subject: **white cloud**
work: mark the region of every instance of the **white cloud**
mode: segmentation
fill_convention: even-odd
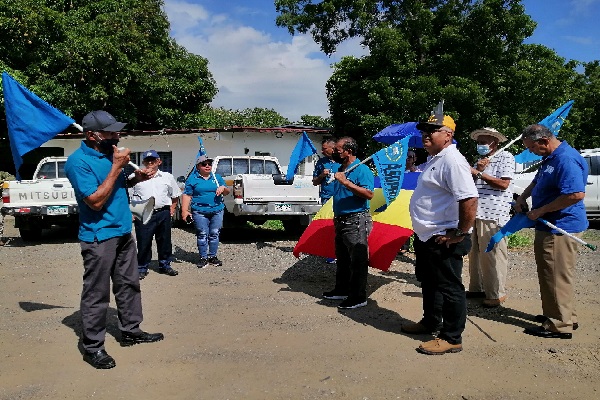
[[[325,58],[310,36],[304,35],[291,36],[289,41],[275,41],[269,33],[236,23],[225,14],[213,15],[200,5],[179,1],[165,0],[165,9],[172,27],[172,34],[176,41],[193,53],[203,56],[209,60],[209,67],[220,90],[212,105],[236,110],[251,107],[272,108],[292,121],[297,121],[302,114],[328,116],[328,107],[325,92],[325,85],[332,72],[330,64],[346,54],[365,54],[364,50],[354,41],[343,44],[337,54],[331,59]]]

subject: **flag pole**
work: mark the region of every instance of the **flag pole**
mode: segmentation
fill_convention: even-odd
[[[592,244],[590,244],[579,238],[573,235],[558,227],[553,224],[542,218],[538,218],[538,220],[546,225],[551,228],[556,230],[562,234],[567,236],[573,239],[579,243],[592,250],[595,251],[597,250],[597,246]]]
[[[346,173],[350,172],[359,166],[367,162],[372,159],[373,155],[372,155],[359,162],[361,163],[356,164],[344,171],[342,172]],[[335,179],[336,178],[332,175],[330,179],[327,182],[328,184],[334,181]]]

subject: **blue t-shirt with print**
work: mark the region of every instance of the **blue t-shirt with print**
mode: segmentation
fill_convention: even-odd
[[[564,140],[552,153],[543,160],[534,180],[535,185],[532,191],[532,208],[536,209],[550,203],[560,196],[580,192],[585,192],[588,174],[588,167],[583,157]],[[563,209],[545,214],[542,218],[570,233],[577,233],[586,230],[589,224],[587,218],[584,204],[583,200]],[[551,228],[539,221],[536,225],[536,230],[553,231]]]
[[[93,194],[104,181],[112,168],[112,153],[108,155],[103,154],[89,147],[82,141],[80,148],[69,157],[65,165],[65,173],[73,188],[79,209],[79,239],[84,242],[101,241],[129,234],[132,229],[132,216],[129,206],[129,200],[126,185],[126,178],[123,171],[116,181],[111,194],[100,211],[96,211],[89,207],[83,199]]]
[[[335,216],[339,216],[369,210],[370,206],[369,200],[359,196],[354,195],[350,190],[336,180],[335,182],[333,201],[333,211]],[[374,191],[374,174],[366,165],[362,164],[346,174],[347,179],[356,185]],[[361,163],[358,158],[345,169],[348,169],[354,165]]]
[[[330,176],[334,174],[339,168],[340,164],[332,160],[327,157],[322,157],[316,162],[313,174],[313,177],[317,177],[322,173],[324,169],[328,169],[330,172]],[[324,204],[327,200],[333,196],[334,192],[334,182],[328,183],[329,177],[325,177],[322,181],[320,185],[320,193],[321,203]]]
[[[216,191],[217,187],[226,185],[221,175],[212,173],[207,179],[203,178],[195,168],[186,181],[185,185],[184,194],[191,196],[191,207],[192,211],[199,212],[205,214],[210,214],[218,212],[224,209],[224,200],[222,195],[217,196]]]

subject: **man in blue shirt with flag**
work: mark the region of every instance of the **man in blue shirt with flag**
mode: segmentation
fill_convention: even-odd
[[[336,141],[331,137],[327,137],[322,140],[322,146],[321,150],[324,157],[321,158],[316,162],[313,174],[313,185],[315,186],[320,185],[320,192],[321,204],[325,204],[333,195],[334,191],[334,182],[329,182],[331,174],[338,170],[340,164],[331,159],[333,154]]]
[[[369,211],[370,207],[369,202],[373,197],[374,183],[374,176],[371,170],[365,165],[360,163],[356,156],[358,146],[355,140],[349,137],[343,137],[336,142],[332,158],[341,165],[335,175],[335,182],[333,198],[333,204],[335,235],[335,249],[337,260],[336,281],[335,288],[331,291],[323,293],[324,298],[334,300],[344,300],[338,305],[339,309],[352,309],[367,306],[367,296],[366,289],[369,263],[368,242],[368,237],[372,230],[373,222]],[[360,164],[351,171],[347,171],[356,164]]]
[[[158,341],[164,338],[162,333],[151,334],[141,330],[140,325],[143,320],[136,245],[131,234],[132,226],[132,217],[126,188],[153,177],[155,170],[136,170],[133,178],[128,180],[125,176],[123,169],[130,161],[130,149],[117,149],[119,132],[126,124],[116,121],[114,117],[105,111],[99,110],[87,114],[82,121],[86,139],[81,143],[81,147],[68,158],[65,167],[66,174],[73,187],[79,208],[79,236],[84,269],[80,309],[82,320],[82,344],[84,351],[84,360],[97,369],[107,369],[115,367],[115,360],[104,350],[111,281],[118,311],[121,346],[127,346]]]
[[[540,124],[529,125],[522,133],[523,144],[533,153],[544,157],[535,178],[516,201],[515,209],[519,212],[526,208],[526,199],[531,196],[532,200],[532,209],[526,214],[531,221],[542,218],[571,234],[579,234],[589,227],[583,202],[588,174],[588,166],[582,156],[565,141],[560,141],[549,128]],[[534,249],[541,295],[543,315],[538,315],[535,319],[543,325],[524,329],[525,333],[544,338],[572,339],[572,331],[578,327],[577,316],[575,312],[573,284],[577,252],[577,242],[538,221],[536,225]]]

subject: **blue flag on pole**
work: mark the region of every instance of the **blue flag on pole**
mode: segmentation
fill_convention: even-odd
[[[536,225],[536,221],[529,219],[525,213],[518,213],[513,216],[495,235],[493,235],[486,249],[486,252],[490,252],[497,243],[501,241],[504,237],[515,233],[522,229],[534,227]]]
[[[20,179],[19,169],[23,163],[23,155],[35,149],[65,130],[75,121],[37,96],[19,83],[7,73],[2,72],[2,83],[7,125],[11,150],[16,171],[16,178]]]
[[[556,136],[557,136],[573,105],[574,100],[570,100],[556,110],[538,123],[545,126]]]
[[[302,135],[299,139],[291,155],[288,165],[286,177],[286,180],[291,181],[297,169],[300,162],[309,156],[317,153],[317,150],[308,136],[304,131]]]
[[[197,158],[203,155],[206,155],[206,152],[205,147],[204,147],[202,138],[199,136],[198,135],[199,146],[199,150],[196,157]]]
[[[388,206],[398,195],[402,186],[406,164],[406,158],[408,150],[408,144],[410,137],[405,138],[375,153],[372,157],[378,172],[382,189],[384,194]]]

